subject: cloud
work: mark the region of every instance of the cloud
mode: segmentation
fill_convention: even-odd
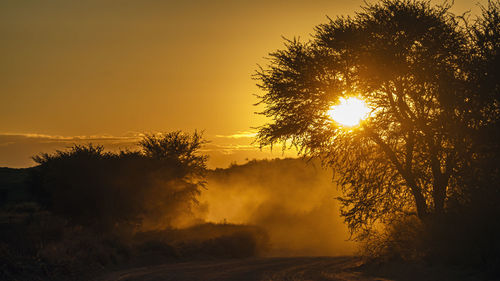
[[[51,153],[57,150],[63,150],[76,144],[84,144],[91,143],[104,145],[107,150],[117,151],[121,149],[133,148],[140,138],[137,134],[128,134],[124,136],[99,135],[81,136],[67,136],[27,133],[0,133],[0,166],[14,167],[16,168],[29,167],[35,165],[35,162],[31,159],[33,156],[43,152],[47,153]]]
[[[221,138],[231,138],[235,139],[246,138],[254,138],[257,134],[257,132],[255,131],[238,131],[237,133],[229,135],[216,135],[216,137]]]
[[[260,149],[259,148],[253,145],[245,144],[216,144],[212,142],[206,145],[205,146],[201,151],[209,152],[214,151],[219,151],[224,152],[228,154],[232,153],[235,151],[257,151]]]
[[[60,141],[65,142],[78,141],[76,142],[83,141],[96,141],[100,140],[109,141],[124,141],[135,140],[139,139],[142,134],[138,134],[122,136],[100,135],[78,136],[67,136],[53,135],[30,133],[0,133],[0,141],[6,139],[15,139],[19,140],[26,139],[35,139],[49,141],[53,141],[57,142]]]
[[[0,167],[5,166],[18,168],[34,166],[36,164],[32,159],[33,156],[42,153],[52,153],[58,150],[64,150],[76,144],[86,144],[90,143],[102,145],[108,150],[113,151],[138,149],[137,143],[144,134],[139,132],[129,132],[121,136],[106,135],[68,136],[28,133],[0,133]],[[201,149],[201,153],[209,155],[208,168],[226,167],[233,163],[243,163],[248,160],[253,159],[265,159],[289,157],[297,157],[296,151],[286,151],[285,153],[280,149],[271,150],[267,148],[260,149],[258,145],[252,143],[254,139],[250,136],[255,132],[246,131],[248,132],[241,131],[234,134],[225,136],[220,135],[210,136],[205,136],[210,142]]]

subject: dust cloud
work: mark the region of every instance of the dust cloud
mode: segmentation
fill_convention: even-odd
[[[203,210],[204,219],[208,222],[223,224],[238,224],[251,225],[261,228],[267,233],[269,241],[269,248],[265,253],[270,256],[323,256],[352,254],[356,248],[354,242],[348,241],[349,235],[340,215],[337,201],[334,199],[340,194],[331,179],[331,172],[322,168],[318,163],[297,159],[276,159],[272,160],[251,161],[242,165],[233,165],[226,169],[217,169],[211,172],[208,178],[207,189],[203,191],[200,197],[200,206]]]

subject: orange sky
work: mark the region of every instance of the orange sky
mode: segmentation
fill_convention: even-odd
[[[353,0],[283,1],[209,0],[162,1],[156,0],[32,1],[5,0],[0,3],[0,166],[22,167],[31,165],[30,156],[42,151],[48,152],[82,141],[102,142],[111,147],[123,148],[135,141],[138,133],[147,132],[202,129],[212,142],[207,148],[212,156],[211,166],[226,166],[230,162],[256,157],[270,157],[268,151],[262,152],[251,146],[251,135],[234,138],[235,134],[246,131],[265,122],[264,117],[253,114],[259,109],[252,105],[258,100],[252,94],[259,93],[251,77],[259,63],[265,65],[264,57],[270,52],[282,47],[282,36],[307,38],[315,25],[326,22],[326,16],[348,15],[358,10],[363,1]],[[474,3],[467,0],[455,0],[454,12],[461,13],[467,10],[477,13],[479,9]],[[282,153],[273,153],[274,158]]]

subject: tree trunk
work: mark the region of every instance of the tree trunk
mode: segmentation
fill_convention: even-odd
[[[435,182],[433,186],[433,192],[434,210],[436,214],[442,214],[444,211],[444,204],[446,196],[446,191],[447,181],[445,181],[441,176],[436,179],[435,178]]]
[[[406,169],[401,163],[392,149],[376,134],[370,129],[365,127],[366,131],[375,143],[379,145],[386,155],[396,168],[400,175],[402,176],[414,197],[416,207],[417,211],[417,215],[421,220],[425,218],[428,214],[428,209],[426,201],[421,189],[416,183],[414,175],[411,171],[411,169]]]
[[[415,205],[417,210],[417,216],[418,216],[420,220],[422,220],[428,216],[429,212],[428,211],[428,207],[425,198],[422,193],[421,190],[416,183],[414,179],[411,175],[405,174],[403,174],[403,177],[409,186],[413,195],[415,201]]]

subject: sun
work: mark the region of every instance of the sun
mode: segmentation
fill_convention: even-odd
[[[327,113],[331,119],[343,126],[350,127],[358,125],[361,121],[368,117],[370,110],[366,105],[364,101],[358,98],[354,97],[350,97],[348,98],[340,98],[340,104],[335,105],[331,106]]]

